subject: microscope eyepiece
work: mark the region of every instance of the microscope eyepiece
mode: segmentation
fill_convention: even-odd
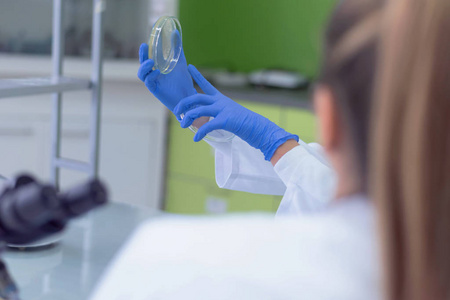
[[[107,202],[107,193],[106,189],[102,183],[99,180],[95,179],[85,184],[83,184],[73,188],[66,192],[61,194],[60,197],[62,207],[65,214],[64,218],[70,218],[75,217],[84,213],[94,208]]]

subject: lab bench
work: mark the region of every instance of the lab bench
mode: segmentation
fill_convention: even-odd
[[[118,203],[113,203],[94,211],[85,216],[70,223],[62,238],[56,245],[45,248],[37,248],[33,250],[8,250],[3,256],[8,268],[20,291],[21,300],[48,300],[52,299],[65,300],[74,300],[87,299],[94,289],[106,268],[118,251],[130,237],[130,235],[139,225],[148,220],[164,217],[162,212],[141,207]]]
[[[169,120],[169,139],[168,143],[165,210],[169,212],[183,214],[208,214],[232,212],[264,211],[276,212],[282,196],[263,195],[220,189],[215,182],[214,155],[214,149],[205,142],[194,143],[193,138],[194,134],[187,129],[182,129],[175,117],[171,116]],[[316,121],[306,92],[300,91],[264,90],[246,88],[240,89],[218,88],[222,93],[234,99],[246,99],[237,101],[242,105],[268,118],[288,131],[299,135],[302,140],[308,143],[316,141]]]

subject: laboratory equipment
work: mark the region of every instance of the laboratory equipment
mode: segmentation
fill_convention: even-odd
[[[149,46],[149,53],[148,51],[149,58],[153,59],[155,64],[154,68],[159,70],[163,74],[168,74],[174,69],[180,57],[182,49],[182,31],[180,23],[175,17],[165,16],[159,18],[153,27],[150,36],[148,44]]]
[[[0,195],[0,242],[18,247],[25,248],[31,243],[63,231],[68,221],[106,203],[108,199],[107,191],[102,182],[97,179],[90,180],[86,183],[59,194],[54,186],[40,183],[31,176],[27,175],[21,175],[11,181]],[[19,300],[18,290],[5,265],[0,258],[0,300]]]
[[[175,68],[182,55],[182,29],[179,21],[175,17],[167,16],[163,16],[158,19],[152,28],[148,44],[148,57],[154,61],[153,70],[159,70],[162,74],[166,75],[175,70]],[[231,140],[235,135],[224,130],[216,130],[209,133],[204,139],[215,142],[225,142]],[[213,117],[209,118],[200,118],[193,122],[189,129],[194,132],[195,134],[202,125],[213,119]],[[186,63],[184,59],[182,63]]]
[[[101,181],[97,179],[93,179],[84,184],[71,189],[65,192],[58,193],[54,186],[40,183],[32,177],[28,175],[20,175],[12,183],[8,184],[4,190],[0,195],[0,241],[15,245],[25,245],[45,237],[62,231],[65,227],[68,221],[106,203],[108,198],[106,189]]]

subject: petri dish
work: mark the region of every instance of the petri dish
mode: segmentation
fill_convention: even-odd
[[[152,28],[148,44],[149,46],[149,58],[153,59],[155,63],[154,69],[158,69],[163,74],[168,74],[174,69],[180,57],[182,49],[182,31],[180,23],[175,17],[167,16],[163,16],[158,19]]]
[[[154,68],[160,70],[161,74],[169,74],[176,66],[181,55],[182,49],[182,29],[179,21],[177,18],[170,16],[163,16],[158,19],[152,28],[148,44],[149,46],[149,58],[153,59],[155,63]],[[227,142],[234,138],[234,134],[231,133],[224,130],[215,130],[206,135],[204,139],[213,142]],[[194,123],[188,128],[196,134],[200,126],[214,118],[203,117],[194,121]]]

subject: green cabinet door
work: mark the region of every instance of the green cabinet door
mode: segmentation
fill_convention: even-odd
[[[168,160],[167,169],[169,174],[180,174],[208,180],[214,180],[215,176],[214,165],[214,149],[204,141],[196,143],[193,141],[194,133],[187,129],[181,128],[179,123],[176,119],[174,115],[171,114],[169,128],[169,132],[168,151],[167,156]]]
[[[265,195],[259,195],[242,192],[233,191],[219,188],[214,184],[173,175],[167,181],[168,187],[165,208],[167,212],[182,214],[208,214],[232,212],[247,212],[252,211],[271,212],[276,211],[280,201],[280,197]]]
[[[315,116],[312,112],[305,110],[299,109],[283,108],[282,115],[282,122],[281,126],[287,131],[299,135],[300,139],[307,143],[316,142],[317,129]]]

